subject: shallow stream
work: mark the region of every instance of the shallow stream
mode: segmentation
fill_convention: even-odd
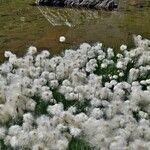
[[[52,54],[58,54],[62,51],[67,48],[77,47],[80,43],[85,42],[93,43],[98,41],[103,43],[107,47],[113,47],[117,49],[120,44],[127,43],[129,47],[132,46],[132,38],[133,34],[139,34],[146,38],[150,38],[150,9],[145,7],[141,8],[131,8],[127,10],[121,9],[114,11],[109,12],[107,11],[95,10],[71,8],[40,7],[33,6],[31,0],[2,0],[0,3],[0,51],[1,61],[3,61],[3,54],[5,50],[10,50],[14,52],[18,55],[23,55],[28,47],[32,45],[36,46],[39,50],[46,49],[50,50]],[[65,44],[59,43],[58,39],[62,35],[66,36],[67,41]]]

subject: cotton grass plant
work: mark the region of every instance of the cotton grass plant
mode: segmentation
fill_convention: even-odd
[[[149,149],[150,145],[150,69],[150,41],[139,36],[134,36],[135,46],[133,49],[129,50],[126,45],[121,45],[119,54],[111,48],[104,50],[101,42],[91,46],[87,43],[81,44],[79,48],[75,50],[70,49],[66,50],[61,56],[51,56],[50,52],[45,50],[38,54],[35,47],[31,46],[24,57],[19,58],[14,54],[7,50],[4,55],[7,61],[0,65],[0,149],[7,150],[14,149],[50,150],[93,149],[100,150],[134,150]]]

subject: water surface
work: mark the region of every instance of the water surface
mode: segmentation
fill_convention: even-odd
[[[148,38],[150,37],[150,9],[145,7],[127,10],[120,9],[116,11],[108,12],[99,10],[95,10],[70,8],[41,7],[33,6],[31,5],[32,1],[30,0],[22,1],[24,0],[2,0],[0,3],[0,50],[1,62],[3,59],[3,54],[5,50],[10,50],[14,52],[19,56],[24,54],[27,48],[31,45],[37,46],[39,50],[44,49],[50,50],[52,54],[58,54],[62,51],[67,48],[72,48],[78,46],[80,43],[85,42],[93,43],[98,41],[103,42],[104,45],[110,47],[118,48],[120,44],[127,43],[130,47],[132,44],[132,34],[141,34],[143,37]],[[58,40],[61,35],[64,35],[67,39],[67,43],[63,44],[58,42]]]

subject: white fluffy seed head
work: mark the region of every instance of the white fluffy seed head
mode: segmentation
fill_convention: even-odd
[[[47,101],[51,101],[50,100],[53,96],[51,91],[46,91],[42,92],[42,99]]]
[[[70,126],[70,134],[75,137],[79,136],[81,132],[81,130],[72,126],[71,128]]]
[[[108,64],[107,66],[107,63],[102,63],[101,66],[101,68],[107,68]]]
[[[14,125],[10,127],[8,131],[8,134],[13,136],[14,135],[18,135],[21,131],[21,127],[18,125]]]
[[[65,36],[60,36],[59,38],[59,42],[64,43],[66,40]]]
[[[64,107],[63,109],[63,104],[61,103],[57,104],[56,104],[52,106],[50,105],[48,106],[47,111],[49,114],[56,115],[60,115],[63,111]]]
[[[4,139],[6,133],[6,129],[4,127],[0,127],[0,140],[3,139]]]
[[[19,142],[16,136],[13,136],[10,140],[10,145],[14,148],[16,148],[19,144]]]
[[[121,51],[123,51],[127,50],[127,45],[121,45],[120,48]]]
[[[119,74],[120,77],[123,77],[124,75],[123,71],[122,73],[121,71]]]
[[[27,54],[32,55],[36,53],[37,53],[37,48],[33,46],[30,46],[28,50]]]
[[[9,51],[5,51],[4,55],[7,59],[8,58],[12,55],[14,55]]]
[[[23,121],[29,123],[33,123],[34,118],[33,117],[31,113],[27,113],[23,115]]]

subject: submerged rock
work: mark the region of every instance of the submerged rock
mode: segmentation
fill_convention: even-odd
[[[36,4],[38,5],[42,5],[57,6],[69,6],[86,7],[100,9],[102,8],[111,10],[117,7],[117,5],[114,0],[36,0]]]

